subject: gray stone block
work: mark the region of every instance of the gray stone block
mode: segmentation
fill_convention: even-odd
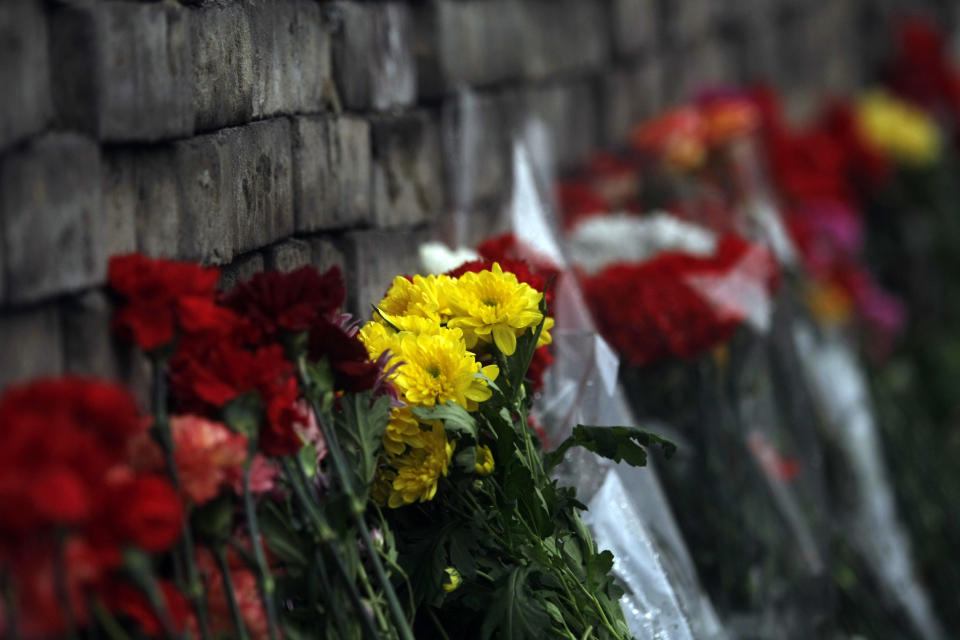
[[[123,378],[132,357],[133,348],[119,345],[113,338],[111,328],[113,308],[105,293],[99,290],[92,290],[79,295],[66,298],[60,304],[63,339],[64,367],[65,371],[74,374],[118,379]]]
[[[254,54],[253,65],[253,115],[258,118],[280,114],[321,112],[327,101],[328,90],[331,84],[331,39],[318,4],[313,0],[275,0],[270,2],[253,2],[246,5],[252,36]]]
[[[451,205],[457,216],[479,205],[498,206],[509,196],[511,181],[511,142],[515,124],[512,120],[509,100],[505,93],[479,93],[464,91],[449,97],[444,103],[441,120],[445,182],[449,187]]]
[[[227,129],[175,143],[175,160],[180,198],[179,250],[182,258],[217,264],[229,262],[236,254],[259,248],[292,234],[294,227],[290,123],[285,117]]]
[[[302,239],[290,238],[270,246],[263,250],[264,264],[266,270],[277,270],[285,272],[289,272],[312,263],[312,252],[310,243]]]
[[[557,169],[563,172],[578,168],[599,145],[600,127],[597,95],[590,80],[530,87],[522,93],[525,111],[530,118],[541,121],[546,128],[552,142]]]
[[[414,52],[417,69],[418,88],[421,95],[435,97],[464,85],[474,87],[487,85],[520,78],[523,74],[524,41],[526,37],[521,4],[512,0],[432,0],[414,4]]]
[[[393,232],[389,231],[371,230],[346,233],[339,242],[345,259],[345,273],[347,288],[347,311],[363,319],[369,318],[371,306],[379,302],[387,291],[394,278],[399,275],[418,273],[418,246],[427,239],[427,234],[420,231]]]
[[[343,105],[350,109],[365,109],[384,110],[413,103],[416,95],[416,71],[411,42],[411,13],[408,5],[396,2],[376,3],[342,1],[330,3],[326,8],[326,16],[333,32],[333,67],[335,80]]]
[[[335,266],[339,267],[343,275],[346,269],[344,255],[332,239],[321,236],[315,236],[308,239],[311,249],[311,263],[317,268],[320,273],[324,273],[331,268]]]
[[[652,50],[656,45],[658,20],[656,0],[612,0],[611,10],[612,14],[611,22],[614,48],[617,55],[623,58],[632,58],[646,51]]]
[[[47,27],[42,0],[7,0],[0,4],[0,85],[3,89],[4,97],[0,102],[0,149],[40,131],[45,128],[53,113],[50,85]]]
[[[684,0],[680,2],[662,2],[657,5],[663,12],[661,16],[661,23],[666,40],[672,46],[687,46],[696,44],[709,30],[716,9],[713,5],[722,3],[715,3],[710,0]]]
[[[0,162],[0,218],[3,230],[7,300],[18,303],[27,302],[98,284],[104,281],[106,257],[105,252],[100,151],[92,141],[75,134],[49,134],[35,140],[27,147],[6,155]]]
[[[59,375],[63,370],[62,334],[60,328],[60,317],[56,303],[50,303],[43,306],[0,312],[0,350],[4,355],[3,364],[0,368],[0,389],[41,376]]]
[[[89,132],[110,142],[151,141],[190,135],[194,129],[192,53],[188,11],[171,3],[104,2],[92,4],[72,3],[54,10],[51,15],[51,60],[55,101],[59,118],[64,125]]]
[[[648,60],[629,68],[618,69],[605,75],[602,81],[602,114],[600,119],[602,130],[602,144],[606,147],[618,147],[626,144],[631,130],[643,120],[653,116],[663,108],[662,75],[662,67],[657,60]]]
[[[177,158],[171,145],[160,145],[144,148],[107,148],[104,152],[104,211],[107,222],[108,255],[135,251],[151,256],[173,258],[179,257],[180,201],[176,170]]]
[[[292,119],[293,153],[293,185],[297,232],[303,232],[362,225],[371,220],[371,155],[370,128],[367,121],[356,117],[332,116],[299,117]]]
[[[423,109],[402,115],[374,117],[371,122],[373,177],[373,213],[375,226],[382,228],[415,225],[433,220],[446,204],[442,171],[438,118]]]
[[[260,252],[253,252],[238,257],[231,263],[222,267],[221,270],[220,289],[224,291],[231,289],[236,283],[248,280],[254,275],[265,271],[265,262],[263,256]]]
[[[528,0],[519,4],[524,35],[518,42],[523,51],[521,62],[525,77],[538,79],[565,74],[572,74],[602,67],[610,57],[609,17],[607,13],[607,3],[578,0]]]
[[[224,6],[214,5],[206,6],[194,11],[191,17],[191,42],[193,53],[193,103],[195,111],[197,130],[203,131],[246,122],[253,117],[253,94],[255,53],[248,12],[239,3]]]

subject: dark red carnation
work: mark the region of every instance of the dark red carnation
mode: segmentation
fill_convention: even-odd
[[[123,336],[134,341],[144,350],[152,350],[166,345],[174,339],[177,329],[203,330],[215,327],[224,320],[223,312],[214,305],[214,294],[219,278],[219,269],[205,268],[193,263],[148,258],[140,254],[111,257],[108,272],[109,285],[124,299],[114,316],[114,328]]]
[[[333,267],[321,276],[314,267],[305,266],[289,273],[274,271],[255,275],[251,280],[238,284],[222,298],[223,304],[241,314],[248,322],[259,330],[264,341],[274,341],[281,330],[296,332],[308,330],[321,317],[330,317],[344,304],[345,292],[339,267]]]
[[[376,362],[371,362],[365,347],[356,337],[349,334],[338,325],[325,319],[321,319],[311,330],[309,336],[309,353],[312,360],[327,359],[333,369],[336,389],[355,392],[371,389],[375,386],[381,369]]]
[[[293,376],[284,382],[273,386],[266,400],[267,421],[261,429],[259,436],[259,448],[267,456],[282,456],[293,455],[299,451],[303,442],[297,430],[298,425],[307,425],[309,421],[308,410],[304,404],[298,402],[300,394],[297,382]]]
[[[147,636],[156,637],[164,634],[164,629],[156,612],[143,592],[139,589],[125,582],[113,582],[104,592],[105,605],[116,615],[134,621]],[[177,633],[182,633],[194,626],[193,614],[186,598],[173,584],[166,580],[161,580],[159,585],[172,630]]]

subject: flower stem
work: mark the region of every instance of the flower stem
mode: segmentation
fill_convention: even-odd
[[[130,640],[129,636],[123,628],[106,608],[99,599],[94,598],[92,602],[92,609],[97,620],[107,635],[112,640]]]
[[[54,578],[57,597],[60,603],[61,613],[65,617],[67,637],[73,640],[77,637],[75,617],[69,591],[65,553],[65,532],[58,530],[54,560]]]
[[[308,489],[304,473],[298,462],[290,458],[283,458],[284,471],[296,497],[305,511],[309,514],[320,542],[321,546],[332,559],[346,586],[348,595],[356,611],[356,615],[360,620],[364,633],[371,638],[377,639],[378,633],[368,616],[366,616],[361,598],[356,586],[354,576],[350,575],[342,558],[335,546],[336,535],[323,514],[316,505],[316,495]],[[326,581],[326,571],[321,559],[319,569],[322,573],[321,577]],[[339,609],[334,608],[335,615],[340,616]]]
[[[3,593],[4,616],[5,620],[4,631],[5,637],[11,640],[19,640],[20,636],[19,631],[19,623],[17,615],[18,611],[17,607],[15,590],[12,572],[5,571],[0,575],[3,579],[2,585]]]
[[[404,640],[414,640],[414,637],[393,586],[388,577],[379,556],[379,552],[373,543],[365,518],[366,503],[359,498],[352,485],[350,475],[351,471],[348,467],[335,430],[320,410],[314,398],[308,393],[308,397],[327,445],[329,454],[333,462],[334,470],[348,499],[351,515],[354,520],[364,545],[369,551],[374,573],[386,596],[390,610],[400,636]],[[309,390],[309,379],[305,370],[305,363],[301,358],[300,367],[301,383]]]
[[[241,640],[248,640],[249,636],[241,615],[232,579],[227,561],[225,549],[222,545],[218,545],[214,550],[214,554],[223,583],[233,623],[237,636]]]
[[[168,474],[176,492],[180,494],[181,486],[175,460],[175,447],[167,413],[164,362],[160,357],[154,359],[153,392],[155,426],[164,450]],[[187,593],[195,612],[201,635],[204,640],[210,640],[206,609],[204,600],[204,588],[196,565],[195,550],[189,514],[185,514],[181,526],[181,542],[182,554],[187,576]],[[180,573],[179,565],[175,569]]]
[[[251,454],[247,458],[242,477],[245,510],[257,572],[257,579],[260,592],[267,615],[268,629],[270,640],[278,640],[279,636],[275,598],[275,584],[272,576],[269,571],[262,545],[262,541],[252,492],[250,488]]]

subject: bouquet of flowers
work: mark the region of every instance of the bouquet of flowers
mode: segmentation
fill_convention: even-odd
[[[140,346],[153,363],[152,416],[141,415],[134,397],[114,383],[76,378],[41,380],[8,390],[0,400],[6,442],[0,504],[8,516],[0,527],[0,572],[5,596],[0,611],[3,638],[37,638],[53,636],[298,638],[303,637],[379,638],[454,637],[468,633],[482,637],[629,638],[610,571],[613,555],[599,551],[580,519],[574,489],[559,486],[546,475],[574,444],[635,465],[645,462],[645,445],[672,446],[639,429],[582,426],[556,451],[546,455],[526,421],[532,391],[528,368],[536,350],[551,341],[544,294],[493,263],[458,276],[398,278],[370,322],[360,329],[338,310],[346,294],[337,268],[321,275],[311,268],[260,274],[224,293],[217,292],[218,269],[133,255],[112,259],[108,277],[119,302],[113,322],[118,334]]]

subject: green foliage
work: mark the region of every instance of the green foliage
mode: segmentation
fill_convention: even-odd
[[[645,466],[647,461],[647,455],[644,447],[659,446],[665,457],[669,458],[676,452],[676,445],[660,436],[636,427],[605,427],[577,425],[570,436],[554,451],[546,454],[545,461],[548,471],[561,462],[566,452],[573,446],[580,446],[596,454],[617,462],[624,461],[633,466]]]

